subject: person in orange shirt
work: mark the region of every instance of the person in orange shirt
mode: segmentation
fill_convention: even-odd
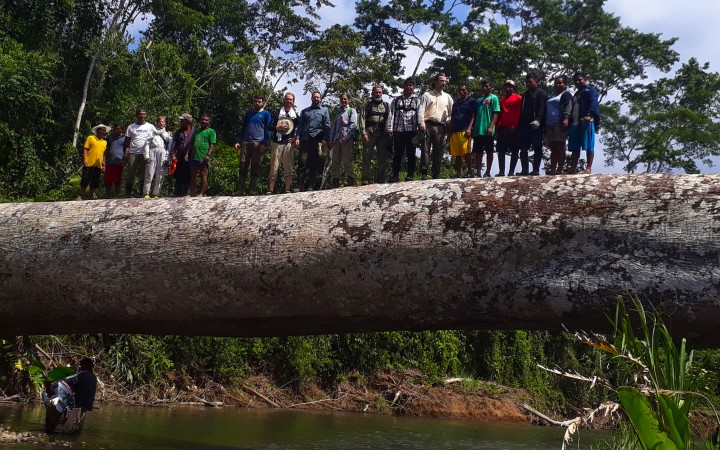
[[[101,124],[92,128],[93,135],[89,136],[84,143],[83,154],[83,166],[80,184],[80,195],[81,199],[85,200],[94,198],[94,194],[100,183],[100,178],[105,168],[104,156],[107,145],[105,137],[110,128],[105,125]]]
[[[510,176],[514,175],[514,171],[517,164],[519,147],[517,141],[517,131],[520,119],[520,115],[522,108],[522,97],[515,92],[516,86],[514,80],[506,80],[504,84],[505,96],[499,99],[500,109],[500,114],[498,119],[496,132],[497,138],[497,148],[499,173],[495,176],[500,177],[505,176],[505,155],[509,151],[511,155],[510,165],[506,175]]]

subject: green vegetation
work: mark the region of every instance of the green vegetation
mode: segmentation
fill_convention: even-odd
[[[464,381],[461,390],[471,392],[481,389],[489,393],[499,393],[503,386],[524,388],[535,394],[535,402],[542,407],[565,412],[574,404],[597,400],[597,392],[553,376],[536,367],[536,361],[552,364],[581,368],[580,361],[594,361],[594,352],[566,335],[543,332],[508,331],[502,332],[427,331],[418,333],[400,332],[272,338],[225,338],[172,336],[162,337],[134,335],[92,335],[26,337],[26,352],[21,355],[11,346],[4,347],[0,355],[9,362],[0,373],[0,389],[6,393],[23,391],[18,383],[20,371],[14,364],[21,358],[40,356],[33,350],[35,343],[59,364],[76,363],[82,356],[94,356],[97,362],[97,369],[128,389],[141,386],[177,382],[180,390],[188,380],[199,386],[211,381],[231,387],[253,375],[266,375],[277,386],[294,386],[298,388],[308,382],[331,388],[352,374],[370,376],[383,371],[411,371],[420,375],[419,382],[439,385],[447,377],[469,378],[485,382]]]
[[[566,422],[570,425],[564,439],[567,443],[581,421],[592,421],[596,411],[615,411],[620,405],[633,429],[625,427],[625,433],[632,431],[635,440],[626,435],[614,440],[610,449],[689,449],[694,447],[688,414],[696,407],[701,406],[711,409],[716,424],[720,425],[720,420],[710,398],[713,392],[707,382],[706,372],[693,364],[694,352],[687,350],[686,339],[678,341],[671,334],[664,322],[662,312],[655,310],[647,311],[638,299],[631,297],[632,314],[627,311],[624,298],[618,298],[615,316],[611,322],[614,329],[612,342],[601,335],[579,332],[574,334],[578,340],[609,356],[609,378],[605,374],[583,377],[573,370],[551,370],[572,379],[586,381],[606,388],[617,396],[618,404],[611,402],[605,403],[591,413]],[[705,442],[705,448],[719,448],[708,438]],[[696,405],[698,398],[705,401],[703,405]]]
[[[74,199],[77,191],[71,183],[80,174],[80,147],[94,124],[132,123],[136,107],[146,108],[150,120],[165,114],[173,122],[180,113],[210,113],[221,143],[232,145],[252,96],[260,92],[269,98],[268,109],[279,108],[282,91],[292,89],[300,96],[315,88],[326,94],[325,105],[336,106],[338,93],[350,92],[353,108],[361,106],[372,84],[383,83],[390,95],[397,93],[402,77],[413,74],[422,92],[433,74],[443,69],[454,83],[466,80],[475,85],[480,77],[490,77],[499,87],[504,79],[521,79],[529,70],[537,73],[549,89],[552,76],[583,70],[604,97],[610,90],[618,91],[623,101],[604,105],[606,162],[625,162],[627,171],[698,170],[697,163],[720,153],[718,126],[718,74],[692,58],[675,73],[651,83],[635,84],[651,71],[666,73],[679,61],[673,46],[677,39],[631,29],[605,10],[605,0],[387,1],[356,0],[353,25],[320,24],[320,11],[336,7],[329,0],[217,0],[209,3],[192,0],[68,0],[47,3],[34,0],[3,1],[0,16],[0,84],[6,89],[0,101],[0,201],[46,201]],[[228,150],[213,162],[209,195],[233,193],[235,151]],[[420,50],[419,60],[402,63],[409,48]],[[147,29],[136,31],[141,16]],[[431,66],[423,73],[418,69],[428,61]]]

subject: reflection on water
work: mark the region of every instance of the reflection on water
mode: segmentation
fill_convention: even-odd
[[[175,408],[115,407],[101,405],[101,408],[88,414],[85,431],[79,436],[58,436],[51,439],[73,442],[73,448],[140,449],[387,449],[484,449],[501,450],[529,449],[540,450],[559,449],[564,430],[558,428],[534,427],[527,425],[495,425],[453,420],[429,419],[306,411],[267,410],[230,408],[219,409],[182,407]],[[42,432],[43,408],[0,406],[0,424],[22,431]],[[607,434],[582,430],[579,448],[575,443],[570,448],[589,449],[591,442],[603,439]],[[43,448],[37,445],[14,444],[7,448],[20,449]]]

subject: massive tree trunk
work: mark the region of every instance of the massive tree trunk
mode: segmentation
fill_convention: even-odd
[[[583,176],[447,180],[369,186],[290,195],[237,198],[132,199],[84,202],[0,204],[0,328],[6,335],[25,334],[115,332],[249,336],[393,330],[453,329],[558,329],[562,327],[596,329],[608,326],[604,314],[613,312],[616,295],[634,293],[655,304],[666,301],[674,331],[695,339],[716,340],[720,317],[720,175],[597,175]]]

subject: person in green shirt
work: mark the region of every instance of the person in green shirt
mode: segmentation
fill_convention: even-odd
[[[210,159],[214,151],[214,146],[216,143],[216,132],[210,127],[211,119],[207,114],[203,114],[200,118],[200,130],[195,132],[193,139],[193,147],[192,156],[186,154],[185,159],[189,160],[191,172],[189,192],[193,196],[204,196],[207,188],[207,173]],[[201,177],[201,183],[200,192],[196,194],[198,173]]]
[[[481,80],[482,95],[477,100],[477,111],[473,131],[473,146],[472,151],[476,156],[476,165],[479,175],[482,164],[482,156],[484,151],[487,155],[486,160],[486,169],[483,177],[490,177],[490,171],[493,160],[494,145],[495,125],[498,119],[500,111],[499,100],[497,96],[491,93],[493,88],[491,82],[487,80]]]

